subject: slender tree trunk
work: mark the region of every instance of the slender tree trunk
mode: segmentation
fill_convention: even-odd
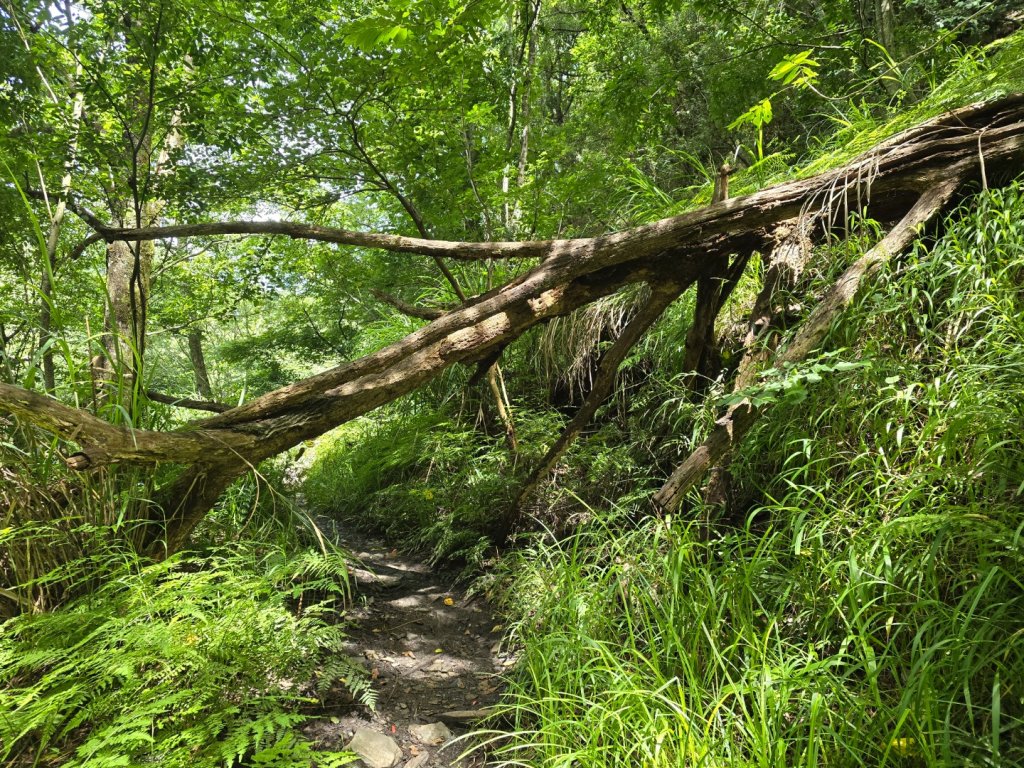
[[[888,57],[891,62],[899,61],[895,33],[896,20],[893,0],[874,0],[874,24],[877,41],[885,50]],[[882,85],[890,96],[896,96],[900,91],[901,85],[898,80],[899,72],[891,63],[886,68],[881,80]]]
[[[187,336],[190,357],[194,372],[198,394],[207,400],[213,400],[213,393],[210,383],[203,348],[203,332],[197,328],[189,329]]]
[[[116,393],[118,402],[130,414],[136,414],[136,388],[142,380],[145,349],[145,333],[154,249],[152,245],[143,248],[141,243],[132,244],[125,241],[117,241],[108,245],[106,265],[107,307],[104,318],[106,359],[105,364],[106,387],[110,388],[108,395]]]
[[[532,20],[528,33],[527,56],[524,77],[521,92],[521,103],[519,111],[521,125],[520,140],[520,147],[517,170],[517,185],[520,189],[525,185],[529,154],[529,140],[532,84],[537,54],[537,36],[542,0],[537,0],[533,12]]]
[[[509,123],[506,141],[506,151],[510,156],[503,173],[502,184],[504,225],[507,232],[515,234],[522,214],[521,205],[518,199],[510,206],[509,198],[511,191],[511,165],[517,128],[519,133],[519,146],[516,163],[516,173],[517,190],[525,186],[529,152],[529,123],[532,85],[537,51],[537,35],[543,0],[531,0],[524,4],[520,15],[525,26],[522,47],[513,53],[513,78],[509,94]]]
[[[143,389],[147,322],[155,247],[153,242],[112,241],[107,246],[107,303],[105,315],[106,384],[125,411],[135,420],[144,404]],[[131,130],[124,133],[127,149],[125,160],[129,171],[129,186],[133,194],[131,201],[114,198],[113,213],[122,220],[131,215],[137,226],[152,226],[159,218],[165,202],[154,196],[153,183],[169,171],[170,154],[180,145],[180,110],[172,112],[168,124],[168,132],[154,158],[153,128],[156,109],[154,88],[157,64],[155,58],[147,63],[152,68],[148,91],[137,95]],[[159,41],[158,31],[152,43],[155,47]]]
[[[42,363],[44,387],[50,392],[55,391],[56,386],[52,338],[54,290],[53,277],[57,262],[56,257],[60,233],[66,212],[67,201],[71,191],[73,171],[77,156],[79,132],[84,105],[84,92],[77,87],[84,71],[80,62],[76,67],[70,83],[73,96],[70,121],[70,132],[67,152],[64,163],[64,171],[56,204],[52,212],[46,240],[46,251],[40,284],[40,313],[39,317],[40,335],[39,343]],[[70,26],[71,13],[69,4],[64,8]]]

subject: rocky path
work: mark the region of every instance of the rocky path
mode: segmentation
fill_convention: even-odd
[[[358,559],[351,566],[355,590],[346,653],[361,662],[372,679],[378,698],[375,710],[344,702],[328,703],[335,716],[311,726],[309,735],[327,748],[347,747],[363,755],[362,764],[369,768],[475,768],[485,762],[479,753],[458,759],[472,742],[459,739],[499,696],[499,675],[511,662],[500,650],[501,628],[482,597],[469,597],[456,583],[455,573],[434,570],[430,566],[387,549],[382,543],[340,533],[338,542]]]

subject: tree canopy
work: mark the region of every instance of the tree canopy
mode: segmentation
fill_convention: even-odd
[[[8,8],[4,40],[14,65],[4,101],[11,127],[6,137],[7,207],[35,223],[42,266],[38,296],[23,293],[25,309],[38,305],[38,333],[30,323],[4,332],[7,411],[58,434],[79,448],[70,450],[68,465],[84,471],[110,462],[173,463],[184,467],[155,502],[164,509],[158,547],[178,548],[229,483],[248,467],[416,389],[456,362],[494,370],[504,348],[533,326],[634,284],[646,284],[671,299],[698,284],[686,366],[712,378],[706,347],[714,344],[714,320],[751,253],[769,254],[782,226],[797,222],[809,243],[831,230],[842,211],[900,224],[866,258],[871,266],[844,277],[781,358],[792,361],[810,352],[861,281],[883,257],[904,248],[968,178],[981,179],[988,164],[1012,167],[1021,160],[1021,123],[1016,96],[923,120],[968,98],[963,87],[944,99],[932,96],[917,110],[919,124],[884,141],[875,131],[859,156],[843,156],[841,149],[826,170],[820,159],[805,178],[771,187],[793,153],[807,152],[809,144],[784,140],[787,131],[815,135],[808,119],[835,119],[836,105],[865,103],[849,78],[892,100],[908,100],[923,89],[921,52],[897,62],[893,53],[915,46],[909,26],[896,42],[892,19],[839,5],[829,14],[755,5],[726,12],[701,4],[389,3],[326,9],[273,3],[257,8],[228,5],[68,3],[64,8]],[[146,429],[146,401],[167,401],[149,372],[148,338],[162,331],[187,336],[197,391],[213,401],[201,341],[217,321],[276,295],[281,317],[266,324],[263,342],[238,341],[277,371],[233,409],[210,403],[220,414],[165,431]],[[362,335],[358,318],[381,312],[373,298],[414,317],[436,318],[428,325],[359,359],[351,340]],[[707,163],[736,143],[731,159],[749,164],[739,186],[744,193],[708,206]],[[33,360],[9,352],[35,347],[48,392],[81,396],[89,381],[98,417],[13,384]],[[315,359],[344,361],[294,383],[288,383],[272,336],[290,337]],[[55,353],[83,308],[87,348],[94,350],[85,373],[69,347],[60,383]],[[943,16],[955,30],[935,45],[952,44],[1001,19],[983,12],[957,19],[957,10]],[[684,213],[623,229],[643,216],[643,197],[668,202],[689,179],[676,209]],[[33,270],[32,247],[7,249],[12,267]],[[283,236],[256,242],[214,240],[229,235]],[[94,301],[62,287],[91,282]],[[296,310],[313,338],[295,338]],[[820,101],[823,118],[810,117],[802,102]],[[663,506],[674,496],[666,487],[657,497]],[[101,257],[100,280],[87,276]]]

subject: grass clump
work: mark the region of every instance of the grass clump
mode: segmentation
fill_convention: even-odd
[[[1019,184],[977,196],[949,218],[940,240],[919,246],[904,265],[864,296],[829,341],[847,361],[842,376],[822,375],[795,398],[781,398],[748,438],[734,464],[736,495],[746,500],[738,519],[720,520],[712,528],[675,519],[634,521],[622,513],[602,514],[568,538],[542,537],[505,563],[508,608],[517,618],[512,635],[523,655],[502,713],[515,729],[498,737],[501,764],[545,766],[998,766],[1024,763],[1024,525],[1020,518],[1024,465],[1021,436],[1024,431],[1024,193]],[[687,520],[712,515],[694,494]]]
[[[499,751],[504,764],[548,766],[734,766],[981,765],[1014,764],[1024,757],[1024,723],[1017,684],[1024,672],[1024,641],[1019,637],[1021,609],[1020,570],[987,560],[965,563],[964,548],[988,538],[1019,549],[1019,536],[1002,521],[958,521],[943,529],[874,523],[852,527],[845,544],[822,526],[811,529],[796,515],[770,529],[745,528],[705,542],[698,527],[656,520],[627,531],[614,518],[597,521],[567,541],[543,544],[508,563],[519,621],[512,634],[524,651],[503,711],[516,727]]]

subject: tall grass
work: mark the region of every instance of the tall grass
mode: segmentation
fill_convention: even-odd
[[[517,618],[510,640],[523,651],[501,714],[515,727],[494,735],[499,764],[539,766],[1004,766],[1024,763],[1024,522],[1020,514],[1024,480],[1024,192],[1017,186],[980,195],[951,217],[939,242],[920,246],[901,270],[886,275],[830,339],[851,361],[870,362],[808,387],[804,401],[780,401],[749,438],[734,464],[741,497],[751,500],[738,526],[720,525],[712,536],[683,518],[640,521],[614,511],[602,514],[568,538],[543,537],[505,561],[506,601]],[[700,517],[699,498],[692,498],[691,513]]]

